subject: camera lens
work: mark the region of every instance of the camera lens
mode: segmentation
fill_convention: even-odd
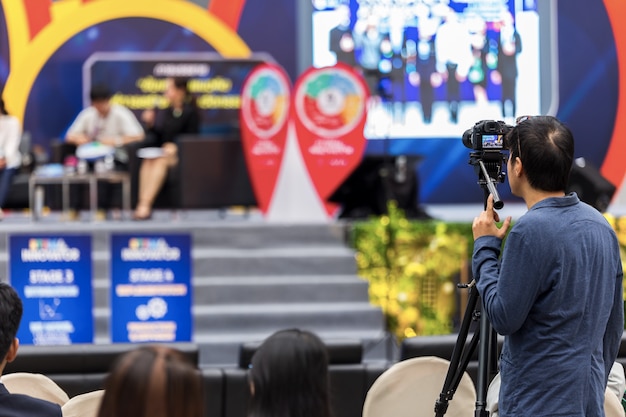
[[[462,141],[466,148],[473,149],[472,137],[473,129],[468,129],[463,133],[462,140]]]

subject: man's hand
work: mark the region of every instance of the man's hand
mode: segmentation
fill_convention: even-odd
[[[117,137],[102,137],[97,140],[101,143],[108,146],[115,147],[120,145],[120,142],[121,138]]]
[[[66,142],[78,146],[82,145],[86,143],[91,142],[91,140],[87,135],[83,134],[71,134],[73,135],[68,135],[66,139]]]
[[[487,199],[487,205],[486,210],[482,212],[479,216],[474,218],[472,226],[473,236],[475,240],[483,236],[494,236],[503,239],[511,222],[511,218],[509,215],[503,222],[502,227],[498,228],[496,222],[500,221],[498,213],[493,208],[493,195],[490,194]]]

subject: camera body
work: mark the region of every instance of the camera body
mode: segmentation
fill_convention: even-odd
[[[464,132],[462,139],[464,145],[468,148],[477,151],[494,151],[498,152],[504,149],[504,137],[509,131],[513,129],[513,126],[508,125],[502,121],[488,120],[481,120],[483,121],[476,122],[474,126]]]

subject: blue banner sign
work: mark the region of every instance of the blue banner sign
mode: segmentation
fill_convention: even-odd
[[[75,235],[56,235],[52,236],[30,235],[14,235],[9,237],[10,255],[9,275],[11,284],[16,290],[23,302],[24,312],[18,334],[21,344],[50,345],[63,345],[75,343],[93,343],[92,281],[91,236]]]
[[[113,342],[166,342],[191,341],[192,334],[191,261],[191,239],[189,235],[111,235],[111,338]]]

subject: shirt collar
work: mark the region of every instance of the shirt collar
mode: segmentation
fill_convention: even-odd
[[[542,200],[535,204],[530,210],[552,207],[563,207],[572,206],[580,202],[579,198],[575,192],[573,192],[561,197],[550,197]]]

